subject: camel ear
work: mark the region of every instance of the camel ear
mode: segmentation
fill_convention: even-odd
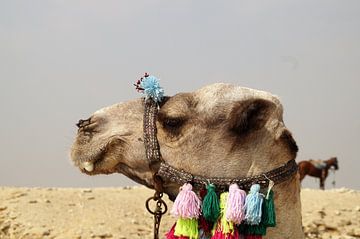
[[[295,140],[294,139],[291,133],[288,129],[285,128],[281,133],[280,137],[277,139],[280,140],[289,150],[289,151],[292,155],[293,159],[295,159],[298,151],[299,150]]]
[[[281,140],[286,144],[292,153],[296,154],[298,151],[299,150],[295,140],[294,139],[291,132],[289,130],[285,129],[281,134],[280,139]]]
[[[248,99],[250,100],[240,101],[235,103],[230,114],[230,129],[240,135],[245,135],[249,133],[263,128],[276,106],[273,102],[267,100],[261,99]]]

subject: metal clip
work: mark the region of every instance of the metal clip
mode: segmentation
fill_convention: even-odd
[[[271,179],[266,176],[266,174],[263,174],[264,177],[269,181],[268,186],[267,194],[266,195],[266,199],[270,198],[269,197],[270,192],[274,185],[275,185],[274,181],[271,180]]]

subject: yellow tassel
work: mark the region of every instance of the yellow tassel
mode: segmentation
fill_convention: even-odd
[[[226,238],[231,238],[236,230],[233,223],[228,221],[227,221],[226,217],[227,201],[229,193],[225,192],[220,194],[220,213],[221,217],[218,222],[214,226],[212,233],[213,234],[213,238],[222,238],[226,235]]]
[[[198,239],[199,235],[198,228],[198,220],[196,219],[187,219],[179,218],[176,223],[174,235],[179,237],[184,236],[182,237],[187,237],[190,239]]]
[[[229,193],[227,192],[225,192],[220,195],[220,199],[221,217],[221,221],[222,229],[224,234],[232,233],[234,231],[234,227],[233,223],[228,222],[226,218],[226,213],[225,213],[227,209],[227,201]]]

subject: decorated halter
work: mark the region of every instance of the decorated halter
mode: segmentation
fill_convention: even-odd
[[[210,178],[200,175],[194,175],[181,169],[176,168],[165,162],[160,153],[160,148],[157,138],[157,130],[156,126],[157,114],[164,96],[164,90],[160,87],[158,79],[146,73],[135,85],[138,91],[145,94],[144,104],[145,108],[143,125],[146,156],[153,174],[155,194],[145,202],[148,211],[154,215],[154,239],[158,239],[161,216],[167,212],[167,206],[162,199],[163,193],[162,183],[166,180],[182,185],[176,198],[171,212],[178,220],[166,235],[166,239],[261,239],[266,233],[267,228],[276,226],[275,210],[272,187],[291,178],[299,170],[294,159],[279,167],[272,170],[255,176],[238,178]],[[151,210],[149,204],[153,199],[156,203],[156,210]]]

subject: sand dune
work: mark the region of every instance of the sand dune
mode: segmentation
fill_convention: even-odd
[[[56,188],[19,188],[1,187],[0,192],[0,238],[4,239],[13,238],[31,239],[44,238],[84,239],[89,238],[152,238],[152,216],[148,214],[144,206],[144,201],[154,192],[143,187],[125,188],[68,189]],[[324,191],[303,189],[301,194],[303,207],[303,221],[306,238],[330,238],[334,239],[347,238],[360,238],[360,192],[347,189],[340,189]],[[169,215],[164,216],[161,227],[163,233],[169,229],[175,220]]]

